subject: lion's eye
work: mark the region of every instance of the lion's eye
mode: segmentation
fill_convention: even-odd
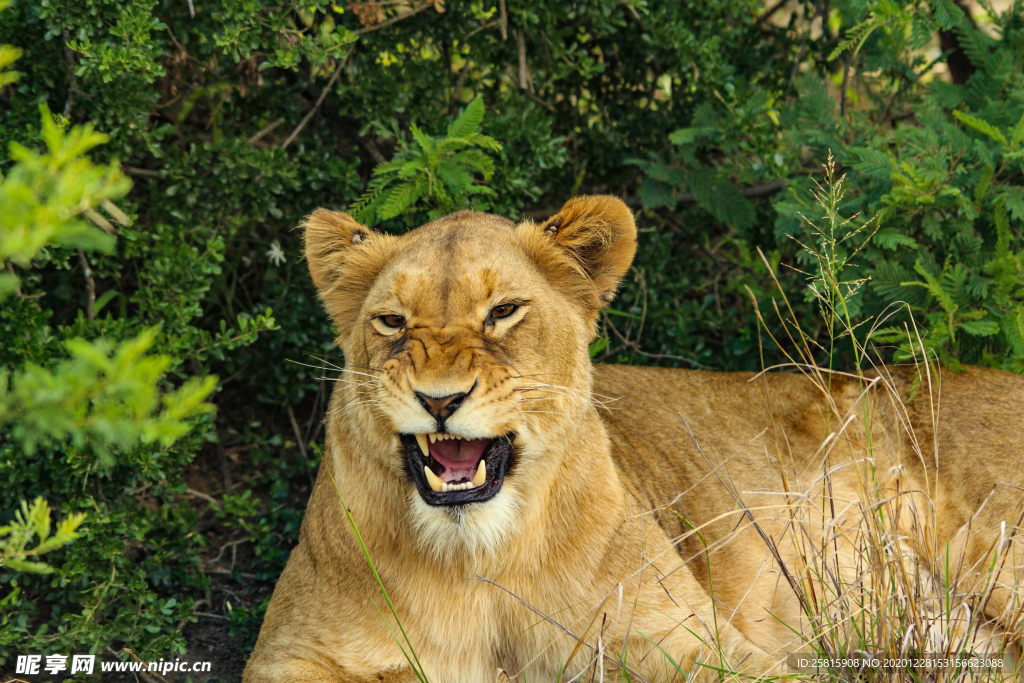
[[[513,314],[519,308],[514,304],[508,303],[497,306],[491,310],[490,315],[491,319],[498,319],[505,318]]]
[[[390,314],[392,315],[384,315],[379,318],[387,327],[396,328],[396,329],[404,327],[406,322],[405,318],[403,316]]]

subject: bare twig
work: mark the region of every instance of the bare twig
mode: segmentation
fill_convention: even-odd
[[[249,144],[253,144],[258,141],[278,127],[278,126],[285,121],[283,117],[279,117],[267,125],[248,139]]]
[[[122,166],[122,170],[128,174],[148,177],[159,178],[160,174],[158,171],[127,166]]]
[[[188,5],[190,14],[190,18],[195,18],[195,11],[194,7],[193,0],[188,0]]]
[[[290,145],[303,129],[310,119],[315,115],[326,96],[333,86],[340,74],[342,69],[347,61],[349,56],[352,52],[351,46],[346,52],[345,56],[340,60],[334,72],[313,107],[300,122],[297,126],[281,145],[281,149],[285,149]]]
[[[384,28],[404,19],[419,13],[426,9],[435,6],[432,0],[416,8],[396,16],[386,21],[370,26],[361,29],[353,32],[354,34],[358,35],[378,30]]]
[[[371,138],[358,137],[357,139],[359,143],[370,155],[376,163],[386,163],[387,160]]]
[[[230,547],[234,550],[239,544],[247,542],[251,539],[248,538],[244,538],[226,543],[222,545],[216,557],[204,564],[212,567],[218,563],[223,556],[225,551]],[[232,565],[234,565],[234,561],[233,559]]]
[[[216,447],[219,463],[221,469],[224,491],[225,496],[230,494],[233,488],[233,484],[230,469],[223,445],[218,435]]]
[[[507,16],[505,0],[499,0],[499,10],[500,14],[499,21],[499,26],[503,41],[508,39],[507,31]]]
[[[208,618],[220,618],[220,620],[224,620],[226,623],[231,621],[229,616],[225,616],[222,614],[215,614],[211,612],[192,612],[198,616],[204,616]]]
[[[68,45],[70,41],[70,37],[66,24],[62,28],[62,37],[64,44],[64,53],[68,68],[68,93],[63,112],[64,117],[70,116],[75,96],[77,92],[77,82],[75,70],[75,64],[74,53]]]
[[[14,270],[12,263],[8,262],[4,265],[6,265],[6,269],[9,275],[15,278],[14,294],[19,297],[22,297],[22,292],[20,287],[20,283],[17,279],[17,276]]]
[[[760,26],[773,16],[780,9],[787,4],[791,0],[778,0],[775,5],[774,5],[758,16],[753,25],[756,28]]]
[[[519,80],[519,88],[525,91],[532,92],[533,90],[526,59],[526,49],[524,32],[520,29],[516,29],[515,34],[518,52]]]
[[[287,409],[288,414],[294,433],[302,458],[303,462],[308,474],[311,486],[315,484],[315,478],[309,463],[306,446],[292,407],[288,404]]]
[[[463,41],[471,37],[477,33],[481,31],[496,27],[501,28],[501,20],[499,19],[487,23],[477,27],[464,36]]]
[[[190,488],[187,488],[186,491],[189,495],[205,500],[212,504],[219,505],[218,501],[212,497],[207,494],[200,492]]]
[[[791,88],[799,71],[799,68],[805,55],[806,50],[809,37],[809,32],[806,32],[803,38],[795,60],[794,61],[790,76],[787,82],[787,89]]]
[[[292,408],[289,404],[287,410],[288,414],[298,446],[304,460],[308,462],[306,449],[299,426]]]
[[[77,251],[83,271],[86,282],[87,292],[87,305],[86,310],[88,319],[91,321],[95,319],[95,311],[96,289],[92,271],[82,248],[78,248]]]
[[[161,681],[164,683],[170,683],[167,678],[158,673],[139,670],[145,680],[156,680]],[[142,664],[146,663],[136,655],[131,649],[124,647],[122,651],[127,652],[133,659]],[[110,653],[115,655],[118,654],[108,646],[107,649]]]
[[[740,193],[745,197],[752,198],[774,193],[788,186],[788,180],[784,178],[780,178],[758,186],[740,189]],[[697,200],[693,193],[685,193],[678,196],[678,200],[682,202],[693,202]]]
[[[847,106],[847,91],[850,69],[851,58],[848,55],[844,61],[843,77],[841,84],[840,109],[841,117],[845,117]]]
[[[451,115],[455,115],[456,106],[458,102],[460,93],[463,87],[472,63],[467,55],[465,66],[459,72],[452,94],[450,101],[449,112]]]

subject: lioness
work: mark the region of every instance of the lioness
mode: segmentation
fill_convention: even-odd
[[[958,570],[958,593],[984,592],[984,621],[1001,634],[1017,629],[1019,486],[1024,485],[1024,378],[988,369],[930,376],[917,387],[901,376],[814,379],[800,373],[726,374],[622,366],[592,367],[588,352],[599,313],[611,300],[635,253],[636,230],[630,209],[612,197],[579,197],[541,224],[464,211],[441,218],[399,237],[375,233],[344,214],[318,209],[305,222],[306,253],[313,280],[336,327],[346,363],[328,411],[326,451],[297,545],[280,579],[243,679],[247,683],[300,683],[394,681],[491,682],[500,670],[528,681],[568,680],[590,666],[607,680],[718,680],[721,670],[760,676],[784,674],[784,653],[796,649],[807,632],[809,601],[823,599],[829,586],[807,569],[805,541],[837,549],[827,571],[864,590],[885,589],[857,573],[863,524],[888,510],[899,536],[880,551],[909,562],[923,576]],[[795,497],[822,522],[808,535],[793,534]],[[886,497],[874,507],[857,496],[867,472]],[[934,548],[913,547],[914,532],[924,530],[937,540]],[[372,560],[395,611],[386,602],[365,555]]]

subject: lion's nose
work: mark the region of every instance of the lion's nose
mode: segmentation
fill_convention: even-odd
[[[468,392],[456,393],[441,397],[432,397],[420,392],[415,392],[417,398],[426,411],[432,416],[441,424],[453,414],[461,405]]]

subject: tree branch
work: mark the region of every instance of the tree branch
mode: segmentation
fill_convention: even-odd
[[[271,132],[284,122],[284,118],[277,118],[249,138],[248,141],[251,145],[255,143]]]
[[[516,29],[515,34],[518,52],[519,79],[518,83],[521,90],[529,92],[533,90],[526,59],[526,50],[524,32],[520,29]]]
[[[95,282],[93,278],[93,273],[87,260],[83,249],[79,248],[77,251],[83,271],[86,282],[87,290],[87,306],[86,310],[88,320],[92,321],[95,317],[95,307],[96,293]]]
[[[340,74],[342,69],[347,61],[349,56],[352,52],[352,48],[350,47],[343,58],[339,62],[335,70],[313,107],[300,122],[297,126],[281,145],[281,149],[285,149],[290,145],[303,129],[311,118],[315,115],[325,98],[327,94],[333,86]]]
[[[430,1],[419,7],[396,16],[388,20],[353,32],[354,34],[358,35],[378,30],[384,28],[404,19],[419,13],[428,8],[434,6],[434,2]]]
[[[66,25],[62,25],[62,37],[64,44],[64,53],[68,68],[68,93],[63,112],[63,117],[69,117],[71,112],[77,89],[77,82],[75,70],[75,66],[74,53],[67,44],[70,42],[70,36]]]

